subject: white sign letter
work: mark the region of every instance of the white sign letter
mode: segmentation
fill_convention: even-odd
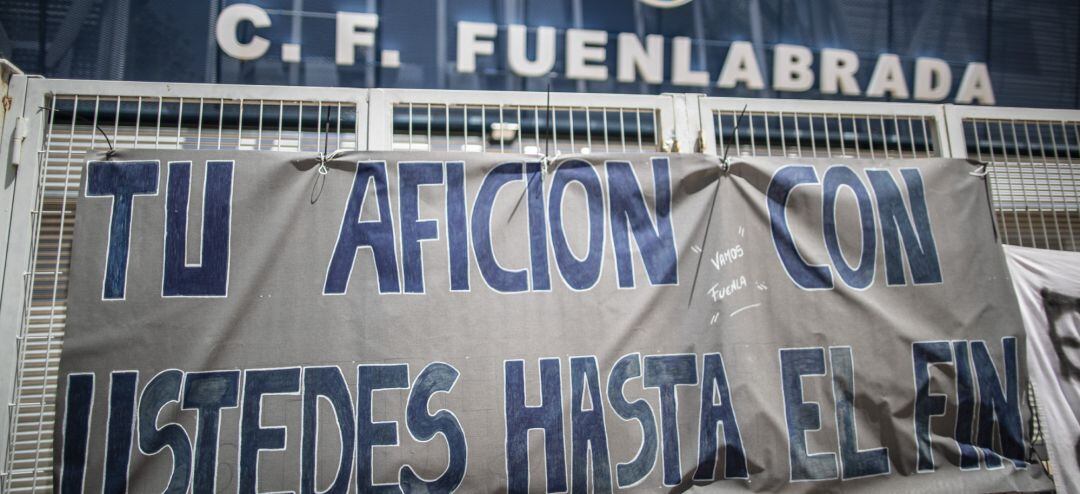
[[[365,13],[337,12],[336,21],[336,41],[335,60],[337,65],[352,66],[355,62],[355,46],[373,47],[375,43],[374,31],[378,24],[378,14]]]
[[[885,93],[889,93],[896,99],[909,99],[909,93],[899,57],[894,54],[885,53],[880,55],[877,62],[866,92],[867,97],[884,97]]]
[[[990,105],[995,105],[995,99],[987,66],[983,63],[977,62],[970,62],[966,68],[960,83],[955,102],[961,104],[966,104],[978,101],[979,104]]]
[[[723,88],[734,88],[740,82],[744,83],[748,89],[755,90],[764,89],[764,82],[752,43],[745,41],[734,41],[728,51],[721,71],[717,81],[717,86]]]
[[[821,50],[820,85],[821,94],[835,94],[840,93],[847,96],[859,96],[861,92],[855,75],[859,67],[859,60],[857,54],[850,50],[825,48]]]
[[[647,48],[643,47],[639,38],[633,33],[619,33],[617,40],[617,81],[625,83],[630,83],[636,81],[636,74],[640,73],[643,81],[650,84],[662,84],[663,78],[664,37],[660,35],[646,35],[646,42]]]
[[[704,87],[709,85],[709,74],[705,71],[695,71],[691,70],[691,54],[692,46],[690,37],[676,37],[673,39],[672,54],[672,83],[676,85],[693,86],[699,86]]]
[[[551,71],[555,63],[556,39],[556,29],[548,26],[541,26],[536,29],[536,60],[530,61],[527,54],[527,27],[523,25],[510,25],[508,29],[508,66],[514,74],[524,77],[538,77],[546,75]]]
[[[608,68],[603,64],[606,59],[607,32],[598,30],[568,29],[566,33],[566,77],[571,79],[592,80],[600,81],[608,79]]]
[[[271,23],[269,16],[265,10],[257,6],[246,4],[233,4],[222,10],[218,17],[215,29],[215,34],[219,47],[228,55],[239,60],[252,60],[257,59],[264,55],[271,45],[269,40],[255,35],[248,43],[241,43],[237,38],[236,33],[238,25],[242,22],[250,22],[257,28],[269,27]]]
[[[951,88],[951,70],[947,63],[941,59],[926,57],[920,57],[916,59],[915,70],[914,99],[922,101],[940,101],[947,97]]]
[[[774,48],[773,87],[777,91],[800,92],[810,90],[814,83],[814,74],[811,68],[813,56],[809,48],[799,45],[777,44]]]
[[[497,25],[490,23],[479,23],[460,21],[457,26],[457,48],[456,65],[458,73],[476,73],[476,55],[493,55],[495,46],[491,40],[497,35]]]

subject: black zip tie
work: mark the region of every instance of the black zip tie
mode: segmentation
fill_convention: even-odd
[[[109,149],[105,154],[106,160],[110,159],[116,152],[111,141],[105,132],[95,120],[91,122],[98,132],[100,132],[106,142]],[[87,119],[78,115],[77,109],[72,108],[72,112],[75,119],[82,118],[85,122]],[[46,110],[55,113],[56,109],[43,106],[39,106],[39,110]]]
[[[323,136],[323,151],[318,155],[317,159],[319,163],[317,170],[319,174],[324,176],[328,173],[328,169],[326,163],[329,159],[327,154],[328,148],[330,117],[330,113],[328,110],[325,122]]]
[[[738,117],[732,133],[725,144],[724,154],[720,164],[721,173],[718,177],[714,191],[704,234],[700,248],[699,258],[696,267],[688,302],[688,308],[691,306],[699,275],[702,261],[705,255],[705,247],[710,229],[712,220],[716,207],[716,203],[721,179],[723,175],[727,173],[730,167],[728,161],[728,155],[731,145],[731,140],[738,131],[743,116],[749,106],[745,104]]]
[[[545,112],[545,119],[547,124],[544,155],[541,158],[541,167],[540,176],[546,175],[547,168],[549,147],[551,138],[551,84],[549,80],[547,87],[547,100]],[[512,211],[507,220],[508,225],[519,208],[524,198],[527,194],[532,181],[532,175],[527,174],[525,169],[527,176],[525,189],[517,201]]]
[[[547,125],[546,134],[544,158],[547,159],[549,155],[550,143],[552,135],[551,115],[552,111],[551,104],[551,84],[549,79],[547,86],[546,97],[546,108],[545,112]],[[574,132],[572,128],[570,132]]]

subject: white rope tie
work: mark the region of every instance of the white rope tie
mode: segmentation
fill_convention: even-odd
[[[319,153],[316,159],[319,164],[317,170],[320,175],[325,175],[329,172],[326,163],[334,160],[346,153],[348,150],[336,150],[328,154]]]

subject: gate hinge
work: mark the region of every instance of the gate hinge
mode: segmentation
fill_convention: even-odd
[[[15,121],[13,136],[11,161],[12,165],[18,167],[21,162],[23,144],[28,134],[28,124],[25,117],[17,117]]]

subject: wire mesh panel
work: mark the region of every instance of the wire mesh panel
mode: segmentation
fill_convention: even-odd
[[[932,137],[934,131],[932,119],[929,125],[925,116],[921,117],[848,114],[838,113],[834,115],[792,112],[752,112],[748,110],[739,123],[739,111],[715,111],[712,115],[714,122],[714,138],[720,155],[739,156],[837,157],[883,159],[896,158],[918,158],[939,156]]]
[[[612,152],[652,152],[669,150],[673,142],[675,124],[671,96],[609,95],[589,95],[585,94],[402,90],[373,90],[370,107],[372,119],[383,123],[372,126],[371,143],[382,149],[544,154]]]
[[[946,155],[939,136],[945,134],[938,129],[944,120],[939,116],[940,107],[933,105],[864,103],[781,100],[757,100],[714,98],[701,98],[702,144],[705,151],[730,156],[840,157],[879,159],[920,158]]]
[[[45,99],[45,104],[27,111],[45,127],[39,157],[39,183],[32,221],[33,229],[21,327],[17,343],[16,383],[11,412],[6,473],[1,492],[51,492],[53,471],[53,434],[58,370],[66,323],[67,285],[82,164],[87,151],[114,148],[199,149],[240,149],[317,152],[358,148],[362,117],[356,100],[318,101],[193,97],[77,95],[54,93]],[[258,88],[249,88],[252,94],[258,94]]]
[[[541,154],[608,152],[642,152],[662,149],[657,128],[657,110],[632,108],[577,107],[503,104],[458,105],[423,103],[402,103],[393,106],[393,149]]]
[[[988,164],[988,168],[999,236],[1002,242],[1007,244],[1048,249],[1074,251],[1080,250],[1080,173],[1074,163],[1080,163],[1080,120],[1037,120],[1006,118],[963,118],[963,130],[968,156]]]

